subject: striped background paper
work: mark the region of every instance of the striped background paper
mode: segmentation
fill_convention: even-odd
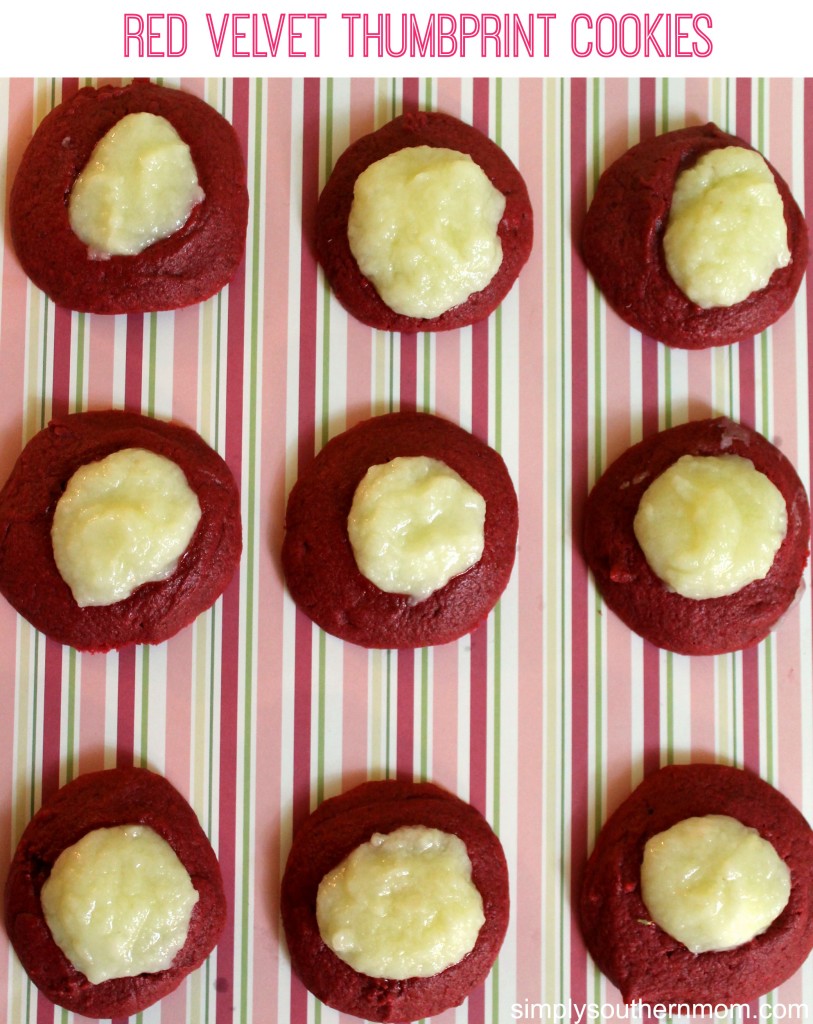
[[[341,1016],[315,1002],[291,976],[278,921],[278,886],[293,827],[321,800],[370,777],[433,779],[481,808],[503,840],[511,874],[513,911],[505,946],[487,984],[443,1022],[575,1019],[581,1009],[614,1020],[619,998],[586,957],[571,911],[574,882],[603,820],[646,772],[663,763],[708,759],[748,766],[773,783],[813,819],[813,709],[810,598],[802,598],[773,637],[746,654],[690,659],[646,646],[601,607],[574,540],[584,496],[603,466],[644,433],[712,413],[740,418],[779,442],[807,484],[811,473],[810,374],[807,325],[813,301],[809,276],[788,316],[753,342],[706,352],[673,352],[627,328],[606,307],[585,272],[573,241],[601,168],[641,137],[709,119],[753,142],[782,171],[802,207],[813,205],[813,80],[301,80],[202,80],[173,83],[202,96],[232,120],[245,149],[251,205],[245,265],[229,288],[206,303],[174,314],[105,318],[57,310],[25,279],[5,239],[0,296],[0,478],[5,479],[22,446],[54,413],[113,405],[192,424],[227,459],[241,486],[246,549],[239,574],[212,612],[160,647],[85,657],[43,638],[0,601],[0,876],[27,821],[46,795],[81,772],[135,762],[163,772],[191,801],[219,854],[231,907],[224,938],[206,966],[141,1019],[145,1024],[338,1021]],[[521,518],[517,563],[509,588],[487,623],[466,640],[434,650],[366,652],[322,634],[294,608],[281,581],[279,557],[285,499],[298,471],[331,436],[372,413],[416,406],[456,420],[501,450],[517,486]],[[511,155],[527,180],[535,211],[535,246],[530,261],[504,304],[484,324],[438,336],[393,336],[356,323],[332,300],[308,244],[318,189],[346,144],[408,108],[441,108],[480,127]],[[23,147],[44,113],[83,82],[12,79],[0,83],[0,131],[9,141],[2,173],[6,200]],[[0,933],[0,1020],[21,1024],[72,1020],[37,995]],[[793,1005],[813,1006],[813,962],[764,1000],[763,1012],[786,1016]]]

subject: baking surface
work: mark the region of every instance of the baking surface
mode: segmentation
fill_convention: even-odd
[[[240,573],[215,608],[161,647],[90,657],[46,641],[0,600],[0,876],[26,823],[45,795],[78,773],[118,764],[140,763],[161,772],[189,798],[218,852],[231,905],[227,929],[215,955],[174,994],[140,1016],[144,1023],[339,1021],[292,979],[278,924],[278,887],[293,828],[316,803],[367,778],[416,777],[441,784],[481,808],[504,842],[511,876],[513,916],[500,958],[485,988],[437,1020],[477,1023],[622,1015],[618,995],[589,962],[571,913],[571,889],[602,822],[646,772],[664,763],[711,760],[747,766],[778,787],[813,821],[813,684],[810,586],[770,639],[745,654],[689,659],[646,646],[601,606],[577,548],[578,522],[585,493],[603,467],[643,433],[715,413],[743,420],[780,445],[810,490],[811,392],[807,324],[813,301],[809,274],[790,313],[753,342],[702,352],[673,351],[627,328],[601,301],[577,253],[573,240],[601,169],[642,136],[708,120],[756,145],[782,173],[803,210],[813,205],[813,80],[295,79],[172,82],[204,97],[232,120],[245,147],[251,203],[246,261],[231,287],[204,304],[176,313],[106,318],[57,310],[21,273],[5,231],[0,299],[0,479],[5,480],[23,444],[57,412],[121,406],[192,425],[228,460],[241,486],[245,547]],[[499,607],[473,636],[439,649],[369,653],[321,633],[291,604],[281,579],[279,561],[285,498],[299,470],[330,437],[366,416],[399,408],[428,409],[455,420],[502,451],[517,488],[521,512],[517,564]],[[438,108],[477,125],[504,147],[525,177],[535,210],[535,245],[517,285],[489,321],[448,335],[391,336],[354,322],[330,297],[308,244],[318,190],[346,144],[406,109]],[[1,80],[0,128],[7,140],[4,207],[24,144],[49,108],[85,81]],[[31,987],[0,931],[0,1019],[19,1024],[67,1019]],[[813,959],[765,1000],[762,1013],[804,1020],[813,1003]]]

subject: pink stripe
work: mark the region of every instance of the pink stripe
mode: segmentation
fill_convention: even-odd
[[[189,790],[194,771],[192,760],[192,728],[180,728],[177,723],[183,723],[191,718],[190,709],[194,707],[195,698],[193,666],[194,662],[195,628],[186,628],[174,637],[166,649],[166,671],[167,681],[165,701],[166,730],[164,740],[164,771],[167,778],[189,799]]]
[[[660,765],[660,662],[658,650],[647,643],[644,645],[643,720],[643,765],[645,774],[655,770]],[[658,342],[646,336],[641,338],[642,352],[642,431],[644,436],[657,432],[660,426],[658,358]],[[640,108],[640,136],[642,140],[656,135],[656,84],[654,79],[642,79],[640,86],[639,102]]]
[[[7,247],[2,263],[3,304],[0,308],[0,363],[2,367],[0,415],[0,481],[5,481],[20,453],[25,425],[25,404],[27,393],[25,377],[27,281],[11,251]],[[0,650],[4,652],[8,685],[4,690],[4,709],[0,717],[0,833],[7,838],[0,846],[0,878],[5,878],[11,856],[11,841],[18,838],[12,810],[14,792],[22,798],[24,781],[15,774],[15,735],[17,723],[13,702],[16,673],[18,615],[8,603],[0,598]],[[14,170],[18,164],[23,146],[30,136],[33,89],[31,80],[12,79],[9,84],[9,123],[12,128],[9,142],[6,208]],[[7,992],[11,957],[6,953],[0,956],[0,991]],[[32,691],[38,680],[32,679],[26,682]],[[27,784],[35,785],[32,778]]]
[[[129,646],[118,653],[118,686],[116,761],[117,767],[128,767],[134,764],[135,710],[136,666],[136,647]]]
[[[54,418],[66,415],[71,409],[70,393],[71,381],[71,350],[72,312],[56,305],[53,309],[54,323],[52,403],[51,413]]]
[[[488,664],[488,625],[486,621],[471,635],[470,675],[470,747],[469,802],[487,816],[488,736],[489,706]],[[489,382],[490,318],[474,325],[472,329],[472,432],[482,440],[489,441]],[[473,125],[485,134],[489,135],[489,84],[487,79],[477,79],[473,84]],[[483,1019],[484,1008],[481,991],[474,1007],[470,1004],[470,1018],[474,1010],[472,1024]]]
[[[317,268],[309,246],[304,244],[301,249],[300,272],[300,325],[298,415],[298,468],[302,469],[313,459],[315,442],[316,368],[316,318]],[[293,823],[295,832],[310,809],[310,736],[313,627],[311,621],[297,609],[295,627],[294,753],[293,784]],[[303,238],[312,238],[316,203],[318,198],[318,162],[312,156],[319,151],[320,133],[320,86],[318,80],[306,79],[303,84],[303,132],[302,155]]]
[[[283,674],[283,633],[285,590],[280,585],[276,559],[281,547],[286,495],[284,474],[279,471],[279,454],[284,443],[288,405],[282,393],[276,401],[261,404],[261,437],[270,443],[262,443],[260,493],[265,496],[260,503],[259,532],[264,550],[267,541],[274,558],[260,556],[258,563],[258,602],[263,611],[262,627],[256,632],[256,663],[263,682],[257,693],[256,732],[264,740],[256,745],[254,778],[263,782],[253,788],[258,823],[277,820],[281,790],[281,730],[284,726],[278,701],[289,681]],[[269,155],[264,186],[267,199],[264,242],[266,266],[274,266],[274,272],[264,280],[262,388],[265,395],[275,394],[276,383],[286,379],[288,371],[288,321],[278,312],[287,307],[290,269],[288,260],[278,260],[278,252],[289,252],[292,216],[291,203],[292,103],[293,85],[290,80],[269,79],[266,84],[264,136]],[[262,1020],[279,1000],[280,973],[277,967],[281,958],[279,943],[270,939],[267,915],[254,912],[254,950],[262,950],[263,970],[253,972],[253,1019]],[[269,843],[266,829],[257,827],[254,843],[256,883],[260,891],[268,894],[271,920],[278,920],[279,909],[278,891],[282,865],[279,843]]]
[[[126,409],[135,412],[142,412],[142,391],[144,328],[144,313],[127,314],[126,321],[126,348],[125,365],[124,404]]]
[[[544,823],[556,809],[548,804],[538,782],[544,777],[544,763],[551,753],[539,739],[545,735],[544,679],[542,669],[545,638],[540,636],[540,612],[544,599],[541,569],[545,553],[544,536],[548,511],[545,498],[545,344],[542,311],[544,275],[543,245],[536,243],[519,278],[520,322],[527,325],[526,344],[518,387],[519,397],[518,478],[515,482],[521,498],[518,547],[522,554],[515,566],[518,588],[518,665],[534,667],[531,685],[519,686],[517,701],[517,792],[511,798],[513,815],[521,822],[523,871],[516,873],[515,929],[523,950],[517,957],[517,994],[540,994],[540,982],[546,914],[543,904],[544,853],[545,845]],[[524,121],[539,127],[533,132],[519,131],[519,168],[525,179],[534,208],[536,237],[541,234],[541,201],[544,186],[542,142],[546,135],[544,84],[539,78],[520,82],[520,126]]]
[[[414,758],[415,651],[398,651],[397,656],[397,683],[396,776],[403,779],[413,779],[415,770]],[[399,391],[399,409],[404,410],[414,410],[417,406],[417,360],[418,338],[417,334],[402,334],[397,341],[400,358]],[[402,84],[402,111],[407,112],[418,110],[420,105],[419,82],[418,78],[406,78]]]
[[[802,653],[802,619],[798,603],[785,616],[780,626],[776,645],[777,673],[775,690],[777,731],[776,758],[776,784],[798,807],[803,804],[805,793],[798,767],[803,761],[805,722],[797,710],[802,704],[804,679],[797,669]],[[804,195],[805,166],[798,177],[792,177],[794,134],[784,129],[789,112],[795,113],[798,109],[794,82],[782,79],[770,82],[770,135],[769,158],[789,182],[791,190],[799,199]],[[772,329],[772,371],[774,382],[796,381],[800,357],[807,347],[800,301]],[[799,407],[797,388],[788,386],[783,391],[781,401],[775,401],[773,407],[773,440],[800,471],[798,424],[806,420]],[[783,1002],[797,1001],[801,994],[800,979],[795,979],[782,988]]]
[[[804,181],[803,204],[806,215],[810,217],[813,212],[813,132],[805,131],[803,144],[804,162]],[[800,297],[804,301],[808,328],[813,322],[813,277],[807,272],[803,285],[804,291]],[[813,78],[806,78],[804,82],[804,91],[803,122],[807,125],[813,124]],[[808,480],[813,480],[813,417],[809,417],[807,440],[809,455],[807,474]],[[813,394],[813,360],[807,359],[807,385],[808,395]]]
[[[113,406],[113,396],[115,380],[115,326],[116,318],[111,316],[92,316],[87,319],[89,324],[87,352],[88,380],[87,408],[100,409]]]
[[[295,622],[293,776],[293,829],[295,833],[310,809],[311,709],[313,625],[304,614],[297,608]],[[313,458],[315,437],[316,343],[317,269],[309,245],[302,244],[300,261],[300,321],[298,415],[298,464],[300,471]],[[313,155],[319,153],[320,135],[320,86],[317,79],[305,79],[303,85],[303,131],[302,154],[303,238],[312,239],[319,183],[318,162]],[[308,992],[295,975],[291,977],[291,1020],[303,1020],[307,1018]]]
[[[632,660],[633,638],[627,626],[609,612],[602,619],[606,640],[607,661],[606,684],[606,761],[604,805],[605,817],[618,802],[629,794],[631,780],[630,751],[635,749],[632,727],[633,681],[635,677]],[[633,346],[641,344],[620,316],[608,311],[604,324],[604,343],[603,368],[607,383],[608,407],[605,418],[605,465],[610,463],[632,444],[630,415],[618,411],[633,409],[631,358]],[[617,130],[604,130],[602,167],[607,167],[626,147],[628,139],[630,85],[626,79],[609,79],[603,85],[604,123]]]
[[[193,427],[199,426],[198,403],[199,368],[199,337],[201,314],[201,307],[197,305],[177,311],[174,316],[172,357],[173,361],[173,377],[171,414],[174,419]]]
[[[62,645],[46,637],[45,642],[44,690],[43,699],[42,770],[42,801],[46,801],[60,786],[61,752],[60,748],[63,650]]]
[[[373,392],[372,369],[372,331],[353,316],[346,317],[347,342],[346,381],[347,406],[346,411],[346,427],[350,426],[362,419],[368,418],[371,412],[371,396]],[[349,143],[375,130],[375,82],[371,79],[353,80],[351,85]],[[340,154],[334,150],[333,157],[334,163]]]
[[[396,778],[408,781],[413,779],[415,774],[414,763],[414,729],[415,673],[416,651],[410,649],[397,651],[397,697]]]
[[[52,408],[52,416],[62,416],[70,411],[71,357],[71,341],[72,315],[70,311],[60,307],[54,307],[54,330]],[[78,88],[78,79],[64,79],[62,85],[62,97],[70,97]]]
[[[758,773],[760,766],[760,743],[759,656],[758,649],[753,648],[742,653],[743,765]],[[738,347],[739,369],[739,420],[753,427],[756,422],[756,392],[755,375],[756,347],[759,343],[759,338],[740,343]],[[752,136],[752,115],[751,110],[752,92],[750,79],[738,79],[736,86],[736,134],[749,142]]]
[[[571,559],[572,589],[570,614],[572,625],[572,673],[570,707],[571,721],[571,768],[570,773],[571,831],[570,850],[572,907],[577,905],[579,876],[587,855],[588,758],[589,738],[589,667],[586,625],[588,618],[588,579],[585,565],[579,550],[575,548]],[[582,261],[574,259],[571,267],[570,296],[572,315],[571,444],[573,535],[579,537],[579,520],[588,489],[588,367],[587,275]],[[570,124],[571,176],[571,216],[575,224],[579,222],[586,207],[585,180],[580,168],[586,149],[586,83],[584,79],[574,79],[571,84]],[[571,935],[570,956],[571,998],[577,1002],[586,1002],[587,958],[578,931],[575,927]]]
[[[240,602],[240,576],[238,572],[223,595],[222,614],[220,737],[219,842],[218,855],[227,894],[232,893],[226,925],[218,949],[218,987],[216,999],[216,1020],[220,1022],[232,1021],[234,993],[234,902],[237,898],[236,871],[236,811],[238,796],[238,747],[237,743],[239,694],[241,683],[239,672]],[[225,458],[238,482],[242,479],[243,366],[245,335],[245,261],[243,261],[229,287],[229,294],[233,299],[228,305],[226,370],[227,378],[225,421]],[[232,122],[247,160],[249,92],[247,79],[235,79],[233,83]]]
[[[404,78],[402,85],[402,111],[405,113],[416,111],[420,108],[420,80],[417,78]]]

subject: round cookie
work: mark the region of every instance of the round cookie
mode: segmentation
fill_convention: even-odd
[[[602,475],[588,497],[583,524],[583,546],[586,560],[605,603],[635,632],[660,647],[679,653],[700,655],[719,654],[749,647],[763,640],[792,603],[798,593],[809,550],[810,516],[806,492],[790,461],[759,433],[723,417],[687,423],[648,437],[622,454]],[[685,454],[702,456],[728,454],[747,457],[780,491],[787,506],[787,533],[765,578],[751,583],[729,596],[697,600],[685,597],[667,588],[648,564],[634,533],[633,522],[641,497],[652,481]]]
[[[531,204],[523,178],[506,154],[486,136],[471,126],[447,114],[432,112],[416,112],[401,115],[378,130],[357,140],[338,159],[319,199],[316,218],[316,251],[334,293],[345,308],[361,322],[378,329],[397,332],[441,331],[464,327],[486,318],[500,303],[509,291],[530,253],[533,235],[533,217]],[[371,164],[401,149],[418,146],[449,148],[468,154],[482,169],[495,188],[505,196],[506,206],[498,230],[503,252],[502,263],[489,285],[439,316],[427,319],[397,313],[384,303],[369,280],[362,274],[350,249],[347,231],[356,178]]]
[[[398,412],[368,419],[331,440],[302,474],[289,495],[282,555],[283,571],[293,600],[324,630],[352,643],[375,648],[412,648],[447,643],[472,631],[489,614],[508,582],[514,561],[518,524],[517,498],[507,468],[498,453],[458,425],[428,413]],[[406,595],[383,592],[359,572],[348,536],[347,520],[356,487],[370,466],[386,463],[399,456],[425,456],[443,461],[484,497],[486,505],[484,553],[478,562],[422,601],[415,603]]]
[[[190,805],[165,778],[145,769],[134,767],[99,771],[80,776],[60,789],[33,817],[23,833],[10,868],[5,891],[5,921],[10,940],[29,977],[51,1001],[76,1013],[95,1018],[121,1018],[136,1014],[174,990],[187,974],[198,968],[216,945],[225,923],[226,903],[218,860]],[[168,842],[189,874],[200,897],[193,910],[186,941],[167,970],[128,978],[112,979],[94,985],[80,971],[76,970],[53,940],[43,913],[39,894],[59,854],[94,829],[128,824],[146,824]]]
[[[701,308],[682,293],[667,271],[663,241],[677,175],[713,149],[736,146],[752,149],[746,142],[709,124],[669,132],[635,145],[603,172],[582,228],[583,259],[608,303],[623,320],[644,334],[679,348],[698,349],[735,342],[754,336],[775,322],[792,304],[808,262],[808,231],[802,214],[780,174],[770,167],[783,202],[791,258],[788,266],[774,271],[767,285],[730,307]]]
[[[436,1014],[459,1004],[486,978],[502,944],[509,917],[508,872],[501,844],[481,814],[470,805],[433,784],[390,780],[365,783],[322,803],[294,836],[283,879],[281,895],[282,918],[293,968],[308,989],[327,1005],[369,1021],[410,1021]],[[426,826],[457,835],[465,843],[472,866],[472,880],[482,896],[485,919],[474,947],[462,960],[435,976],[397,981],[366,976],[355,971],[335,955],[321,939],[316,918],[316,894],[321,879],[373,833],[387,833],[406,825]]]
[[[748,771],[717,764],[671,765],[649,775],[609,819],[601,831],[584,873],[579,904],[582,931],[589,950],[598,967],[620,989],[626,1003],[743,1004],[769,991],[790,977],[802,964],[813,946],[813,833],[801,813],[778,791]],[[646,840],[686,818],[709,814],[728,815],[755,829],[772,844],[791,871],[791,893],[785,909],[767,930],[741,946],[720,952],[693,953],[651,921],[640,894],[640,868]]]
[[[0,494],[0,592],[32,625],[57,641],[85,651],[103,651],[138,643],[158,644],[176,633],[213,604],[227,586],[239,562],[242,546],[239,492],[226,462],[194,431],[179,424],[119,410],[76,413],[55,419],[26,445]],[[50,531],[56,504],[72,474],[80,467],[124,448],[141,448],[167,457],[181,467],[201,506],[201,517],[190,542],[173,573],[165,580],[143,584],[127,598],[109,605],[79,607],[55,564]]]
[[[15,250],[25,272],[56,304],[80,311],[110,314],[169,310],[201,302],[228,284],[244,254],[248,207],[245,169],[240,144],[231,125],[211,105],[188,93],[138,80],[123,87],[84,88],[50,112],[39,126],[25,152],[13,184],[9,210],[10,231]],[[125,115],[141,112],[156,114],[167,119],[190,148],[204,196],[181,228],[135,255],[114,255],[106,259],[91,258],[85,245],[74,232],[69,222],[67,197],[97,142]]]

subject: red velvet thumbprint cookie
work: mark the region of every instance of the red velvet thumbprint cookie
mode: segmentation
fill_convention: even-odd
[[[172,991],[209,956],[219,939],[226,919],[226,902],[218,860],[191,806],[165,778],[145,769],[134,767],[99,771],[77,777],[46,801],[26,827],[11,864],[5,891],[5,921],[11,943],[30,978],[51,1002],[86,1017],[121,1019],[140,1012]]]
[[[514,561],[518,527],[517,497],[505,463],[495,450],[459,426],[432,414],[400,412],[367,419],[330,441],[303,472],[289,495],[282,555],[283,570],[292,598],[319,627],[349,642],[372,648],[411,648],[448,643],[474,630],[489,614],[508,583]]]
[[[613,814],[601,830],[584,875],[579,906],[582,932],[597,967],[619,988],[626,1003],[699,1005],[744,1004],[761,996],[788,979],[803,964],[813,946],[813,833],[803,816],[786,797],[751,772],[719,764],[670,765],[648,776]]]
[[[808,263],[808,230],[803,216],[782,176],[746,142],[709,124],[669,132],[638,143],[603,172],[583,225],[582,249],[585,262],[608,303],[623,320],[644,334],[679,348],[698,349],[738,342],[756,335],[777,321],[792,305]]]
[[[12,242],[25,273],[58,305],[78,311],[109,314],[171,310],[200,302],[215,294],[231,280],[244,254],[248,207],[246,176],[241,145],[230,123],[209,104],[187,92],[138,80],[126,86],[85,87],[56,107],[39,125],[23,156],[13,184],[9,214]]]
[[[316,217],[315,249],[335,296],[354,317],[373,328],[397,332],[442,331],[465,327],[488,317],[509,292],[530,253],[533,234],[533,213],[525,181],[506,153],[479,130],[445,113],[418,112],[405,114],[353,143],[339,158],[320,197]]]
[[[459,1004],[486,979],[501,947],[509,917],[508,871],[501,844],[480,812],[434,784],[389,780],[365,783],[322,803],[295,834],[282,882],[281,911],[292,966],[307,988],[325,1004],[365,1020],[395,1022],[431,1017]]]
[[[158,644],[175,634],[213,604],[226,588],[238,565],[242,547],[240,501],[236,483],[225,461],[193,430],[180,424],[119,410],[81,412],[54,419],[26,445],[0,494],[0,592],[21,615],[49,637],[79,650],[98,652],[140,643]]]
[[[583,524],[584,553],[604,602],[635,632],[661,648],[684,654],[711,655],[740,650],[758,643],[773,629],[798,595],[809,551],[810,515],[806,491],[790,461],[777,447],[751,428],[722,417],[687,423],[650,436],[623,453],[602,475],[588,497]]]

